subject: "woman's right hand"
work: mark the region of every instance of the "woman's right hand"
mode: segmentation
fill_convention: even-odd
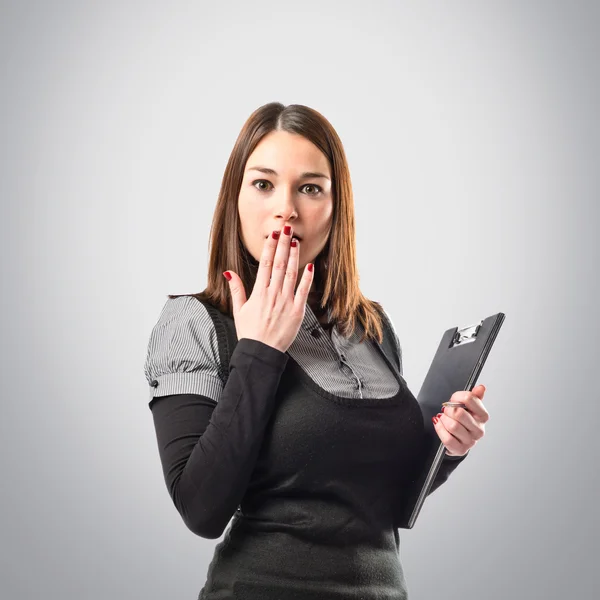
[[[260,341],[285,353],[296,337],[304,318],[309,291],[315,274],[307,268],[313,264],[308,264],[295,292],[295,288],[298,275],[299,253],[299,240],[296,247],[291,246],[292,233],[291,227],[285,226],[282,236],[273,236],[280,233],[276,231],[266,239],[259,263],[256,280],[251,296],[247,299],[242,279],[234,272],[228,270],[222,274],[231,273],[229,284],[232,296],[233,314],[238,339],[246,338]]]

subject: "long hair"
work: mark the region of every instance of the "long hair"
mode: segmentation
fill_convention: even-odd
[[[253,112],[244,125],[236,141],[225,169],[211,226],[209,248],[208,285],[201,293],[170,295],[167,297],[194,296],[210,303],[223,313],[233,317],[233,310],[230,288],[222,273],[230,269],[236,272],[243,282],[247,297],[252,293],[259,264],[247,250],[242,241],[238,208],[238,199],[247,160],[261,140],[272,131],[283,131],[301,135],[313,143],[327,157],[332,176],[333,221],[329,238],[324,248],[314,260],[315,272],[308,301],[318,317],[331,308],[331,317],[344,337],[355,330],[357,320],[365,330],[360,342],[368,338],[383,341],[382,308],[378,302],[367,299],[359,290],[359,276],[356,262],[354,201],[348,165],[342,143],[331,124],[318,112],[304,105],[294,104],[285,106],[277,101],[263,105]]]

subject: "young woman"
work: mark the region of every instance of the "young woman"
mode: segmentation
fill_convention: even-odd
[[[218,539],[234,517],[224,539],[218,544],[199,599],[407,599],[407,587],[399,555],[398,525],[403,491],[421,456],[425,428],[420,408],[403,377],[401,345],[389,316],[380,304],[361,295],[356,260],[354,209],[350,177],[343,147],[333,127],[321,114],[305,106],[270,103],[255,110],[243,127],[226,167],[212,225],[208,285],[200,294],[170,295],[150,336],[145,369],[162,468],[169,493],[186,526],[199,537]],[[488,414],[482,403],[484,388],[478,385],[472,392],[457,391],[451,399],[465,403],[465,408],[448,408],[436,418],[435,429],[447,453],[432,490],[439,488],[483,434]]]

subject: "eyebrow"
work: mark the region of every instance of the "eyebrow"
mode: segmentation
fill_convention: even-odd
[[[258,166],[254,166],[247,169],[248,171],[255,170],[267,174],[276,176],[279,174],[274,170],[267,167]],[[324,178],[329,180],[329,177],[322,173],[316,172],[312,172],[308,171],[310,172],[305,172],[300,175],[300,178]]]

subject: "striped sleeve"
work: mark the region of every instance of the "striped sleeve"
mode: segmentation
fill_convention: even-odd
[[[402,349],[399,338],[397,334],[396,329],[388,312],[384,308],[383,311],[389,322],[392,330],[394,334],[394,338],[396,345],[398,353],[399,359],[399,371],[401,376],[404,377],[403,368],[403,364]]]
[[[181,296],[176,298],[169,298],[163,308],[156,324],[151,331],[144,368],[145,375],[150,391],[150,402],[156,397],[177,394],[199,394],[218,401],[225,386],[219,375],[219,355],[217,335],[213,322],[205,306],[195,298],[190,296]]]

